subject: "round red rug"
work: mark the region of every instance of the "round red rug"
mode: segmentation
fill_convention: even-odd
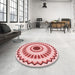
[[[46,43],[32,42],[34,43],[29,43],[24,45],[20,47],[16,53],[16,57],[18,61],[25,65],[33,67],[40,67],[48,65],[53,63],[57,60],[58,56],[58,54],[55,48],[52,46]]]

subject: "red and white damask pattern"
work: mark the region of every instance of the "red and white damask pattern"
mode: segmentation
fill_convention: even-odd
[[[53,46],[50,45],[45,43],[33,42],[34,43],[29,43],[24,45],[20,47],[16,53],[16,56],[17,60],[21,62],[22,64],[33,67],[40,67],[45,66],[51,64],[55,61],[56,61],[57,57],[58,59],[58,54],[56,50]]]

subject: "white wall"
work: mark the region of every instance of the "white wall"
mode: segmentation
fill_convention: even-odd
[[[72,6],[73,16],[72,19],[73,17],[72,23],[73,21],[73,26],[72,26],[74,29],[75,31],[75,0],[72,0]]]
[[[71,18],[71,20],[73,16],[72,13],[73,15],[72,6],[72,2],[48,2],[47,4],[47,8],[42,8],[42,4],[43,5],[41,1],[38,0],[34,1],[36,0],[31,0],[32,2],[30,4],[31,8],[30,6],[31,10],[30,17],[31,17],[31,21],[35,22],[33,21],[37,20],[35,19],[40,17],[44,19],[42,20],[45,20],[46,22],[46,20],[50,22],[50,21],[55,20],[59,18]]]

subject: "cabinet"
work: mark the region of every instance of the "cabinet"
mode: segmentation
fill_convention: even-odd
[[[36,22],[36,28],[40,28],[40,22]]]

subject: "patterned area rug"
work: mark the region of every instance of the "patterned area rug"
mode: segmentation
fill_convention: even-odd
[[[29,43],[22,46],[17,50],[16,55],[17,60],[21,63],[28,66],[35,67],[41,67],[46,66],[53,63],[57,60],[58,56],[58,54],[55,48],[52,46],[46,43],[34,42],[33,43]]]

